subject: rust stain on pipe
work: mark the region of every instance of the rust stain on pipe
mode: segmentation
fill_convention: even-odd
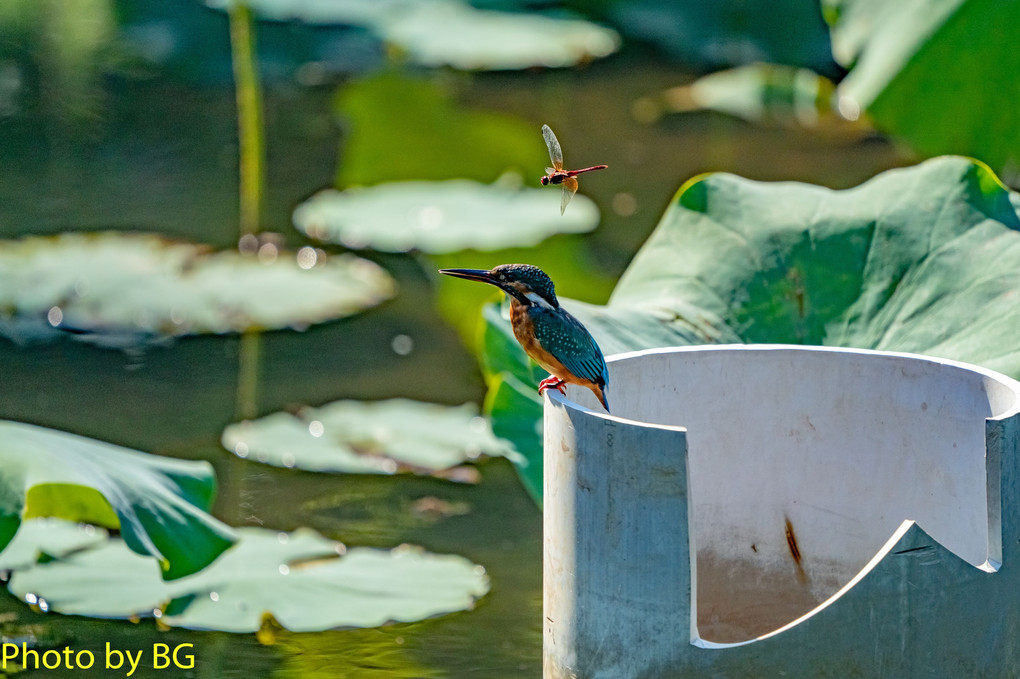
[[[797,541],[793,526],[788,516],[784,516],[785,524],[785,535],[790,552],[797,569],[797,578],[800,583],[807,584],[808,578],[802,564],[802,556]]]

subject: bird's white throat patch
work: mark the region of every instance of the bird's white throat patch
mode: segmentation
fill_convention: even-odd
[[[533,303],[543,308],[548,309],[553,309],[554,307],[546,300],[540,295],[534,292],[527,292],[526,297]]]

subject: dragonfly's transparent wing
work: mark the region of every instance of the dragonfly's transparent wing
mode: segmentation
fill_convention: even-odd
[[[563,154],[559,143],[554,133],[548,125],[542,125],[542,133],[548,148],[552,164],[556,170],[563,170]]]
[[[567,205],[578,188],[578,182],[576,178],[572,177],[566,177],[562,184],[563,186],[561,202],[561,215],[563,215]]]

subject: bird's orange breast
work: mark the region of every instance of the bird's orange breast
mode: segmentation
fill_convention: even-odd
[[[526,306],[511,297],[511,322],[515,336],[528,355],[533,359],[545,370],[565,382],[580,385],[589,388],[605,406],[606,402],[603,386],[591,380],[574,375],[565,365],[549,352],[543,348],[536,338],[534,324]]]
[[[512,299],[511,304],[511,321],[515,336],[527,354],[539,364],[544,370],[566,382],[582,385],[591,388],[598,388],[598,385],[591,381],[573,374],[563,363],[541,345],[536,338],[533,321],[526,306]]]
[[[540,345],[535,336],[534,325],[526,306],[514,299],[511,303],[511,322],[515,337],[522,346],[527,354],[533,359],[544,369],[557,377],[566,381],[571,381],[572,375],[562,363]]]

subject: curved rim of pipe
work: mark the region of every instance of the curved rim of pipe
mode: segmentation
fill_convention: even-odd
[[[676,353],[703,352],[755,352],[788,351],[811,353],[845,354],[906,359],[941,366],[946,366],[974,373],[1001,385],[1013,393],[1013,403],[1002,411],[990,416],[986,420],[1003,420],[1020,413],[1020,381],[1001,373],[972,363],[907,352],[895,352],[867,349],[791,344],[708,344],[654,348],[614,354],[606,357],[607,365],[644,356]],[[614,415],[585,407],[554,390],[545,390],[546,397],[565,406],[603,419],[627,423],[632,425],[647,426],[686,431],[685,427],[655,424]]]

